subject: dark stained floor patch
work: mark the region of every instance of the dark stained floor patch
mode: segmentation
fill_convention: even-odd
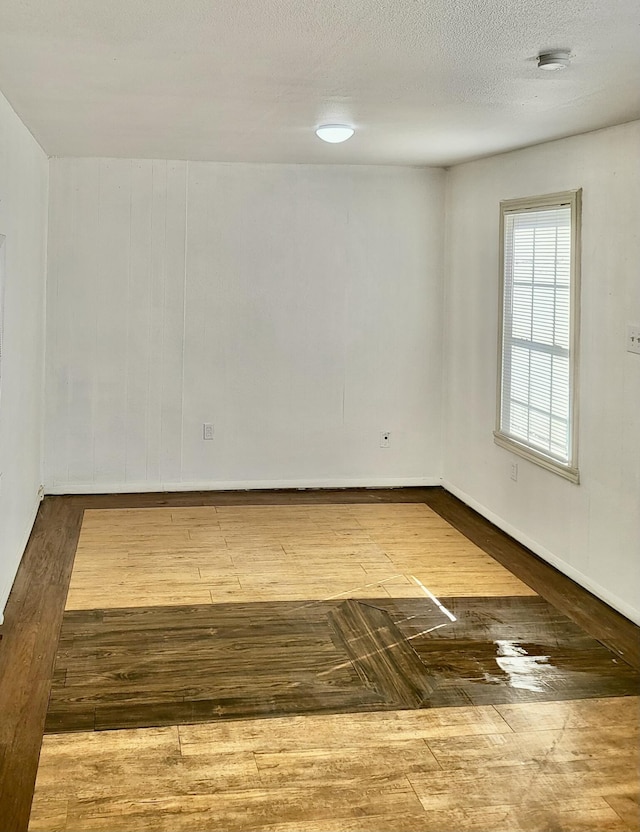
[[[427,706],[433,689],[427,668],[387,611],[369,603],[355,600],[346,600],[327,613],[328,618],[345,650],[347,656],[365,686],[373,689],[382,696],[386,705],[401,709]]]
[[[439,607],[430,598],[419,598],[245,603],[78,611],[64,613],[46,725],[46,732],[144,727],[239,718],[455,706],[638,695],[640,675],[540,597],[443,598]]]

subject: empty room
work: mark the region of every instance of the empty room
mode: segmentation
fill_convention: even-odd
[[[111,0],[1,0],[0,5],[0,832],[640,832],[640,7],[635,0],[460,0],[356,0],[340,4],[323,0]]]

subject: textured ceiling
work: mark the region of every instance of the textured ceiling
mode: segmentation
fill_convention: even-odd
[[[640,118],[640,2],[634,0],[181,0],[2,0],[0,7],[0,88],[49,155],[108,156],[243,161],[444,165]],[[542,48],[571,48],[574,58],[569,70],[546,74],[536,69],[535,56]],[[314,125],[333,121],[353,123],[357,135],[344,145],[326,145],[313,136]]]

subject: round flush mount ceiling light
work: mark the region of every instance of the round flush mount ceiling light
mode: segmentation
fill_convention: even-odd
[[[345,141],[352,137],[355,132],[353,128],[347,125],[331,124],[319,126],[315,131],[317,136],[322,140],[329,143],[340,143]]]
[[[539,69],[547,71],[556,71],[565,69],[569,66],[570,60],[570,53],[565,50],[556,50],[545,52],[539,54],[537,60]]]

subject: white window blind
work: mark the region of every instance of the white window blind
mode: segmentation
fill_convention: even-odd
[[[574,428],[575,338],[574,313],[576,272],[574,259],[577,213],[574,192],[565,200],[545,205],[546,197],[532,200],[530,206],[517,200],[514,205],[503,203],[502,224],[503,248],[501,362],[497,436],[546,461],[549,468],[559,467],[577,481]]]

